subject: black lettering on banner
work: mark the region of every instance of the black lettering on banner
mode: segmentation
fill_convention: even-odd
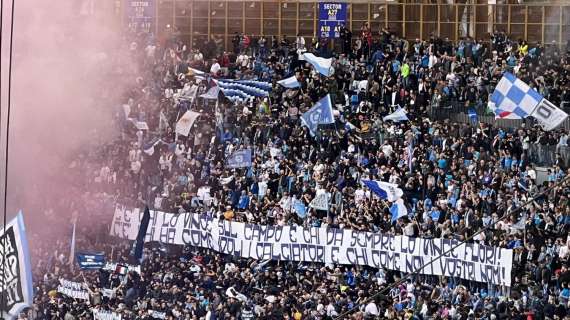
[[[257,244],[256,249],[256,259],[261,260],[267,260],[272,258],[272,244],[270,243],[265,243],[261,242]]]
[[[405,266],[404,272],[411,273],[419,271],[421,270],[419,270],[423,264],[423,257],[421,256],[417,256],[408,254],[404,254],[405,263],[404,261],[404,268]]]
[[[536,111],[536,113],[542,117],[542,118],[547,119],[551,116],[552,112],[552,109],[546,104],[541,103],[537,108]]]
[[[416,246],[416,238],[415,238],[403,236],[401,238],[401,249],[402,253],[407,254],[414,254],[414,253]]]
[[[317,246],[316,247],[316,261],[319,262],[324,263],[326,262],[325,257],[325,247],[320,245],[319,245]]]
[[[297,226],[293,225],[291,226],[289,226],[289,242],[293,243],[297,242]]]
[[[423,242],[423,251],[424,255],[434,256],[438,256],[442,255],[442,247],[441,247],[439,239],[421,239],[421,242]]]
[[[252,240],[253,234],[253,230],[252,230],[254,225],[246,223],[245,225],[244,223],[244,235],[243,235],[245,240]]]
[[[365,248],[351,247],[347,249],[347,257],[350,263],[353,264],[364,265],[368,265],[368,258],[367,253]]]
[[[172,214],[170,220],[170,227],[172,228],[176,228],[178,223],[179,215]]]
[[[219,252],[221,252],[225,254],[233,255],[241,257],[242,255],[241,248],[241,244],[238,249],[238,247],[237,242],[238,244],[238,240],[236,238],[221,236],[219,239]]]
[[[394,244],[395,240],[395,237],[391,235],[382,235],[381,248],[382,250],[389,251],[396,251],[395,248]]]
[[[468,261],[475,262],[479,261],[477,259],[478,254],[477,256],[478,251],[474,249],[474,248],[479,245],[476,244],[466,243],[465,246],[465,248],[463,260]]]
[[[281,258],[284,260],[290,260],[291,252],[290,244],[281,244],[280,248],[281,254]]]
[[[357,245],[358,239],[358,232],[354,230],[350,230],[350,247],[355,247]]]
[[[303,237],[306,243],[312,243],[316,244],[320,243],[319,238],[319,228],[316,228],[313,227],[309,228],[304,228],[302,234],[303,232]]]
[[[372,258],[368,261],[372,264],[370,266],[374,267],[375,268],[380,268],[385,267],[381,265],[380,255],[380,251],[378,250],[373,250],[375,249],[371,250],[370,258]]]
[[[338,254],[340,252],[340,248],[335,246],[334,246],[330,248],[331,254],[331,262],[334,263],[339,263]]]
[[[501,267],[496,267],[488,265],[481,265],[481,281],[484,282],[494,283],[496,284],[503,283],[501,276]]]
[[[330,245],[341,246],[342,244],[343,239],[344,235],[344,231],[340,229],[334,228],[332,228],[327,230],[327,239],[326,245]]]
[[[486,264],[496,265],[497,263],[497,248],[492,247],[488,246],[485,246],[485,261],[482,262]]]
[[[451,251],[449,251],[457,245],[457,241],[456,240],[448,239],[440,239],[442,243],[443,253],[445,257],[449,257],[458,258],[458,254],[456,248]]]
[[[291,244],[292,260],[295,261],[300,261],[301,257],[301,252],[300,245],[298,244]]]
[[[466,268],[464,275],[468,281],[469,280],[475,281],[477,280],[475,274],[475,263],[473,262],[467,261],[463,261],[465,270]]]
[[[400,253],[387,251],[379,251],[380,263],[381,266],[387,269],[396,270],[400,270],[399,266],[400,262]]]
[[[219,220],[218,222],[219,230],[219,235],[228,237],[237,238],[238,236],[236,232],[232,232],[232,226],[233,224],[231,222],[223,220]]]
[[[159,238],[160,236],[160,242],[170,244],[174,244],[174,242],[177,230],[176,228],[164,227],[160,229],[160,233]]]

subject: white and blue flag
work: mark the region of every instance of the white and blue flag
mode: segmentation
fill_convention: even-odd
[[[303,53],[304,60],[310,63],[319,73],[324,75],[325,76],[330,76],[334,73],[334,69],[332,67],[332,58],[328,58],[328,59],[320,57],[318,57],[311,53],[305,53],[304,55]]]
[[[506,72],[497,85],[489,100],[489,108],[494,112],[497,119],[523,119],[529,116],[533,117],[542,125],[545,130],[551,130],[559,126],[568,116],[565,112],[560,109],[547,100],[539,93],[521,80],[516,78],[513,74]]]
[[[207,92],[199,96],[201,97],[201,98],[209,100],[214,100],[218,99],[218,95],[220,90],[219,86],[215,85],[212,85]]]
[[[392,223],[395,223],[398,219],[408,215],[408,211],[402,199],[397,199],[392,205],[389,210],[390,211]]]
[[[301,116],[301,120],[304,125],[308,127],[312,135],[315,134],[319,124],[330,124],[334,123],[334,118],[331,100],[329,95],[327,94],[324,98],[320,99],[311,109],[306,112]]]
[[[229,168],[240,168],[251,167],[252,165],[252,154],[251,149],[243,149],[233,152],[226,160],[226,167]]]
[[[277,83],[286,88],[296,88],[300,87],[300,84],[297,79],[295,75],[294,75],[290,77],[279,81]]]
[[[399,188],[396,184],[393,184],[385,182],[373,180],[362,180],[362,183],[366,186],[380,198],[385,199],[391,202],[393,202],[399,199],[403,196],[403,190]]]
[[[399,107],[396,111],[384,117],[383,116],[383,121],[391,121],[389,120],[396,122],[403,121],[407,121],[409,120],[404,109],[400,108]]]

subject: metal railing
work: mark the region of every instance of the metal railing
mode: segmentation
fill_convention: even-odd
[[[546,145],[535,143],[531,143],[528,150],[529,160],[536,165],[549,167],[555,165],[558,160],[565,167],[570,167],[570,147],[561,145]],[[452,122],[474,124],[468,113],[469,108],[457,101],[450,101],[436,107],[432,106],[429,113],[431,119],[441,121],[448,120]],[[518,119],[495,119],[495,116],[487,114],[485,110],[481,108],[476,108],[477,120],[489,124],[495,129],[501,128],[510,131],[516,130],[523,127],[528,128],[532,127],[536,122],[531,118],[516,120]],[[566,132],[570,132],[570,119],[567,119],[558,129]]]

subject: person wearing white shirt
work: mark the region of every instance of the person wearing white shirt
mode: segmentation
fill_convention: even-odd
[[[280,207],[286,212],[290,212],[292,208],[292,201],[290,196],[285,192],[283,196],[279,202]]]
[[[375,302],[371,301],[366,306],[364,311],[366,316],[367,315],[370,316],[370,315],[374,316],[378,316],[380,313],[380,312]]]
[[[221,68],[220,64],[217,61],[213,60],[215,61],[212,65],[210,69],[210,73],[214,75],[217,75],[219,72]]]
[[[364,201],[366,195],[364,190],[361,188],[360,188],[355,191],[354,200],[355,198],[355,203],[358,205]]]
[[[296,48],[297,50],[301,50],[305,49],[305,41],[304,37],[300,36],[300,34],[297,34],[296,43]]]

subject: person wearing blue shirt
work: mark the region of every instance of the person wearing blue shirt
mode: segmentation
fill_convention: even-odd
[[[443,157],[438,160],[438,167],[443,170],[445,170],[447,167],[447,160]]]
[[[400,69],[401,64],[399,60],[395,59],[394,59],[392,63],[392,72],[394,73],[398,73]]]
[[[384,55],[381,49],[379,48],[377,48],[377,49],[371,57],[371,64],[374,65],[378,63],[379,62],[383,62],[384,58]]]
[[[246,209],[249,205],[249,202],[250,200],[247,194],[246,195],[246,191],[242,191],[238,204],[237,208],[242,210]]]

